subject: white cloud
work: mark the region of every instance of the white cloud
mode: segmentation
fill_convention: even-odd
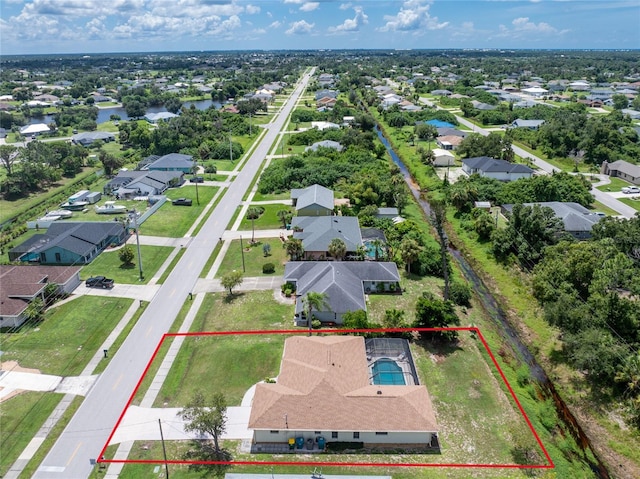
[[[269,28],[276,29],[282,26],[282,24],[281,22],[276,20],[277,21],[272,22],[269,26]]]
[[[352,3],[348,2],[349,3],[344,3],[339,6],[339,9],[342,10],[347,10],[352,7]]]
[[[536,34],[549,35],[561,35],[566,33],[570,30],[559,30],[548,23],[544,22],[535,23],[530,21],[529,17],[520,17],[512,20],[512,29],[504,25],[499,25],[499,32],[498,36],[503,37],[510,36],[516,38],[520,38],[526,35]]]
[[[368,17],[365,13],[362,7],[356,6],[358,7],[354,7],[355,15],[354,19],[346,19],[342,24],[335,27],[331,27],[327,30],[332,33],[342,33],[359,31],[361,26],[368,23]]]
[[[439,23],[438,18],[430,15],[429,10],[431,2],[428,0],[405,0],[399,12],[395,15],[385,15],[384,17],[386,24],[377,30],[384,32],[402,31],[431,30],[436,30],[444,28],[450,24],[447,22]]]
[[[289,29],[284,32],[288,35],[297,34],[303,35],[301,34],[310,34],[315,26],[315,23],[309,23],[304,20],[299,20],[301,21],[292,22]]]
[[[318,8],[319,6],[319,2],[307,2],[300,7],[300,11],[309,12],[314,10]]]
[[[259,6],[256,6],[249,4],[245,7],[247,13],[250,14],[255,14],[260,13],[261,10]]]

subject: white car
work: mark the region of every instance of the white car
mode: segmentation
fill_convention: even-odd
[[[640,194],[640,187],[632,186],[628,186],[630,187],[625,187],[621,189],[622,193],[629,194]]]

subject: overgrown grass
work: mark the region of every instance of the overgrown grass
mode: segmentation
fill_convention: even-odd
[[[42,373],[64,376],[74,376],[79,375],[131,304],[132,299],[91,296],[83,296],[47,311],[44,320],[36,324],[23,325],[19,332],[2,334],[2,361],[16,360],[22,367],[39,369]]]
[[[269,239],[261,239],[253,245],[249,245],[250,238],[243,238],[245,271],[243,275],[249,277],[260,276],[275,276],[284,274],[284,265],[288,259],[282,242],[279,238]],[[216,274],[217,279],[221,277],[225,274],[233,270],[242,271],[243,265],[243,259],[239,240],[233,240]],[[262,266],[266,263],[273,263],[276,271],[272,274],[266,275],[262,272]],[[271,248],[269,256],[264,257],[263,246],[268,243]]]
[[[92,263],[82,268],[81,275],[83,279],[93,276],[100,275],[112,278],[116,283],[133,284],[147,284],[166,260],[172,251],[174,247],[169,247],[142,245],[140,247],[144,277],[143,281],[139,281],[139,273],[137,251],[136,245],[130,245],[135,254],[134,262],[130,265],[125,267],[119,259],[119,249],[101,253]]]

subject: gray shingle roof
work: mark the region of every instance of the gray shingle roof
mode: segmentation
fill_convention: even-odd
[[[176,153],[171,153],[161,157],[149,165],[147,169],[168,168],[191,168],[195,163],[193,160],[191,155],[188,155]]]
[[[366,304],[363,285],[363,281],[375,281],[398,282],[400,278],[396,264],[392,262],[373,262],[367,261],[345,262],[330,262],[296,261],[286,263],[284,277],[286,281],[296,281],[297,287],[297,294],[304,295],[309,292],[315,292],[326,293],[328,304],[332,312],[341,313],[349,311],[366,310]],[[297,312],[303,311],[302,301],[296,303]]]
[[[291,196],[292,200],[296,200],[296,209],[300,209],[308,207],[314,204],[333,211],[334,203],[334,196],[333,191],[320,185],[315,184],[306,188],[298,189],[291,189]]]
[[[507,161],[484,156],[485,157],[476,157],[462,160],[463,164],[467,165],[471,168],[480,170],[486,173],[490,172],[499,173],[497,172],[514,173],[527,173],[532,174],[533,170],[525,165],[507,162]]]
[[[329,216],[309,217],[299,216],[293,218],[291,224],[294,229],[294,238],[301,239],[303,243],[303,247],[305,251],[327,251],[330,241],[335,238],[338,238],[344,241],[348,252],[355,252],[358,246],[362,245],[362,240],[358,217]],[[300,232],[295,232],[296,226],[304,230]]]
[[[601,216],[594,214],[589,210],[577,203],[571,202],[541,202],[537,203],[526,203],[522,206],[532,206],[537,205],[550,208],[554,211],[555,216],[563,220],[564,230],[568,232],[590,232],[593,225],[601,219]],[[514,204],[502,205],[508,212],[512,211]]]

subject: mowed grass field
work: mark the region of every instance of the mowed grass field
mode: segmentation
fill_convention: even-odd
[[[260,239],[253,245],[249,246],[250,238],[243,238],[243,248],[241,251],[240,240],[233,240],[216,274],[217,279],[221,277],[225,274],[233,270],[242,271],[243,254],[244,258],[245,269],[244,276],[248,277],[261,276],[276,276],[283,275],[284,271],[284,265],[288,260],[282,241],[278,238]],[[265,263],[273,263],[275,267],[275,273],[267,275],[262,272],[262,268]],[[270,252],[268,256],[264,256],[264,252],[263,247],[267,243],[270,247]]]
[[[132,265],[124,266],[120,260],[119,255],[120,248],[113,250],[107,250],[102,253],[90,264],[82,268],[81,277],[84,281],[91,276],[100,275],[114,279],[115,283],[130,284],[147,284],[173,251],[173,247],[141,245],[140,250],[142,261],[144,281],[139,281],[139,273],[137,249],[136,244],[129,244],[135,255]],[[80,289],[86,286],[80,285]]]

